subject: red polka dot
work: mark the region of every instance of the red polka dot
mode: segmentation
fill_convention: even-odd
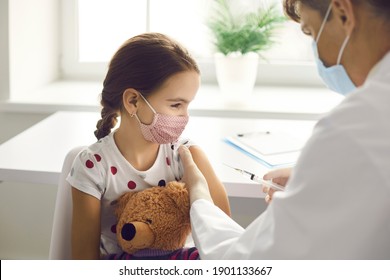
[[[129,189],[135,189],[136,187],[136,183],[133,181],[129,181],[127,185]]]
[[[100,162],[101,160],[101,156],[97,154],[94,154],[95,159],[96,157],[97,162]]]
[[[111,226],[111,231],[112,233],[116,233],[116,224]]]
[[[110,170],[111,168],[111,172],[114,176],[117,172],[117,168],[113,166],[111,166]]]
[[[166,162],[169,167],[171,165],[170,160],[167,156],[166,158]]]
[[[94,166],[93,162],[91,160],[87,160],[86,163],[86,167],[89,168],[93,168]]]

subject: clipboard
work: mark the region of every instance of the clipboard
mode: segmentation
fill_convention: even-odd
[[[225,138],[224,141],[230,145],[270,168],[276,167],[289,166],[294,165],[300,155],[300,151],[306,142],[286,132],[281,132],[277,131],[273,132],[269,131],[254,131],[252,132],[236,134]]]

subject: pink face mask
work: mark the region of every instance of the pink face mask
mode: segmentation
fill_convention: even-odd
[[[154,115],[152,123],[148,125],[141,122],[136,114],[135,116],[138,121],[140,125],[141,131],[144,137],[147,141],[154,142],[160,144],[165,144],[175,142],[179,138],[181,134],[184,130],[189,120],[189,116],[174,116],[157,113],[145,98],[141,94],[141,96],[152,111]]]

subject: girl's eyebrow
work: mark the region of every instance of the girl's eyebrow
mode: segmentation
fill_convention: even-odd
[[[167,99],[167,101],[172,102],[179,102],[187,103],[191,102],[187,100],[182,98],[170,98],[172,99]]]

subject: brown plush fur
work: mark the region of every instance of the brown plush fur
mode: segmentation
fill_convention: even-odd
[[[131,254],[141,249],[149,248],[153,249],[170,250],[174,250],[182,248],[191,230],[190,226],[189,207],[189,196],[184,184],[175,181],[169,183],[164,187],[154,187],[137,192],[129,192],[123,195],[119,200],[116,212],[118,218],[117,231],[117,235],[118,243],[125,252]],[[131,240],[126,240],[126,233],[121,232],[124,227],[127,228],[123,231],[128,233],[127,229],[131,228]]]

